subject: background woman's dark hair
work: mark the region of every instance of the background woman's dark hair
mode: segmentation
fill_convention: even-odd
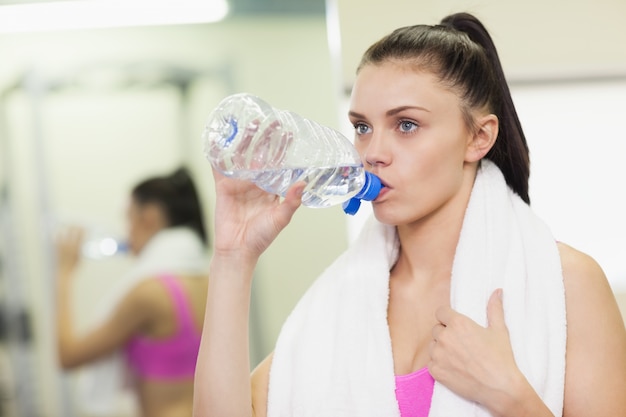
[[[169,227],[185,226],[190,228],[198,234],[204,244],[209,245],[202,209],[196,188],[189,172],[185,167],[181,167],[169,175],[149,178],[136,185],[132,190],[132,198],[139,204],[155,203],[162,207],[167,218]]]
[[[457,13],[444,18],[439,25],[416,25],[398,29],[371,46],[365,53],[358,67],[357,72],[366,64],[380,64],[389,60],[406,61],[414,65],[419,69],[429,71],[436,75],[444,86],[458,93],[461,98],[463,114],[469,129],[475,129],[474,121],[471,110],[485,110],[496,115],[499,121],[499,129],[498,138],[486,157],[493,161],[501,170],[507,183],[525,202],[529,203],[528,182],[530,172],[529,153],[527,144],[494,43],[486,29],[477,18],[467,13]]]

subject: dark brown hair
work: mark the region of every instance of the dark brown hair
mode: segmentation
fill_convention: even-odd
[[[149,178],[142,181],[133,188],[131,194],[133,199],[140,205],[152,203],[157,204],[163,209],[168,222],[169,227],[183,226],[188,227],[197,233],[204,244],[208,246],[208,239],[202,209],[196,188],[189,172],[185,167],[181,167],[169,175]]]
[[[444,18],[439,25],[416,25],[397,29],[371,46],[365,53],[358,67],[357,72],[365,65],[378,65],[391,60],[406,62],[414,66],[419,70],[426,70],[437,76],[442,85],[450,89],[459,95],[465,120],[470,129],[474,130],[474,122],[472,110],[485,110],[496,115],[499,121],[499,132],[496,142],[486,157],[494,162],[501,170],[507,183],[525,202],[529,203],[528,182],[530,172],[529,153],[526,141],[495,46],[487,30],[477,18],[467,13],[457,13]]]

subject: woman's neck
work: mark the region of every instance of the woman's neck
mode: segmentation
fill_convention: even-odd
[[[396,265],[401,267],[414,276],[440,277],[442,272],[449,278],[466,210],[468,204],[475,175],[469,175],[467,180],[456,195],[437,210],[428,216],[410,224],[402,225],[397,227],[400,244],[400,251]]]

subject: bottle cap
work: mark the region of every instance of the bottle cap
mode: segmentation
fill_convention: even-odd
[[[349,215],[355,215],[360,207],[362,201],[358,198],[354,197],[347,201],[342,204],[342,207],[345,213]]]
[[[359,192],[355,197],[364,200],[368,201],[372,201],[376,199],[380,192],[383,186],[379,178],[375,174],[365,171],[365,182],[362,188]]]
[[[355,215],[360,207],[361,200],[371,201],[375,200],[383,187],[382,183],[376,175],[366,171],[365,174],[365,181],[361,190],[351,199],[343,203],[342,207],[345,213],[351,215]]]

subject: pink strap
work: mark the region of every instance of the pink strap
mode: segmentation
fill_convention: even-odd
[[[183,291],[182,287],[175,277],[171,275],[165,275],[160,278],[169,291],[174,302],[176,313],[180,320],[181,327],[179,332],[192,333],[198,333],[195,327],[193,317],[190,308],[190,304],[185,301],[187,301],[186,296]]]
[[[396,399],[397,399],[401,417],[427,417],[429,413],[434,386],[434,380],[426,367],[406,375],[396,376]]]

